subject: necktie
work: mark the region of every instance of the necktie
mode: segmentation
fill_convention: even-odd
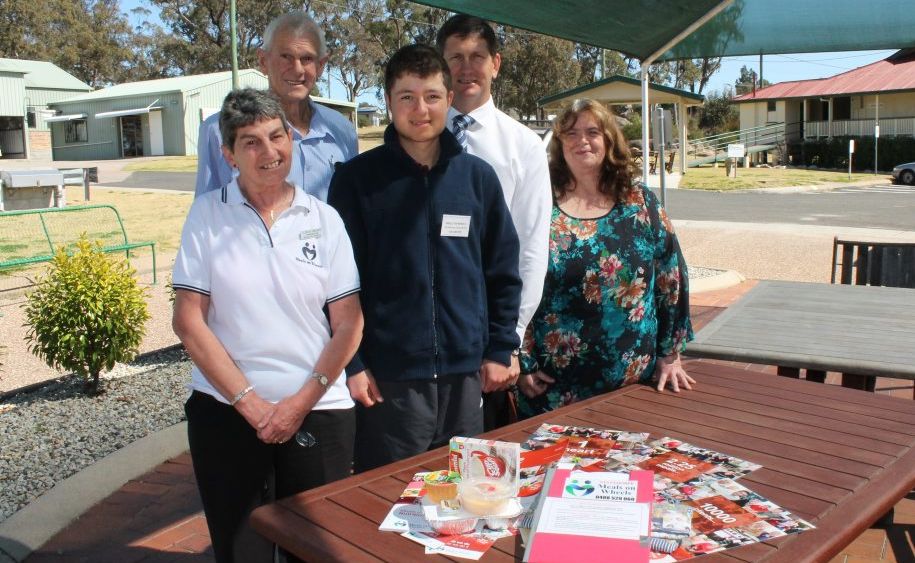
[[[453,132],[457,140],[466,152],[467,146],[467,140],[466,129],[476,121],[471,116],[464,114],[458,114],[453,119]]]

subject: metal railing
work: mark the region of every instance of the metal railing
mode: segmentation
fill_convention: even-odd
[[[748,153],[757,152],[761,147],[766,149],[784,145],[787,131],[797,124],[788,124],[780,122],[713,135],[707,137],[689,140],[687,148],[687,165],[692,166],[705,163],[726,160],[727,146],[731,144],[744,144]],[[755,147],[757,151],[753,151]]]
[[[816,121],[809,121],[804,124],[804,138],[835,137],[868,137],[874,135],[875,119],[856,119],[852,120]],[[879,118],[880,132],[881,136],[915,136],[915,117],[899,117],[895,118]]]

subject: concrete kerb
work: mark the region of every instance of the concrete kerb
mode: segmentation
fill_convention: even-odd
[[[864,180],[852,182],[828,182],[821,184],[763,188],[756,188],[741,190],[727,190],[730,192],[749,192],[760,193],[783,194],[825,191],[830,191],[845,187],[868,186],[884,186],[893,184],[891,179],[883,175],[879,175],[870,180]]]
[[[14,562],[20,562],[92,507],[114,493],[129,481],[146,473],[158,465],[188,450],[186,422],[182,422],[149,435],[111,454],[62,481],[31,503],[0,523],[0,563],[5,563],[4,557]]]
[[[744,282],[746,279],[743,275],[733,270],[723,270],[714,275],[695,278],[689,280],[689,294],[699,293],[724,289]]]

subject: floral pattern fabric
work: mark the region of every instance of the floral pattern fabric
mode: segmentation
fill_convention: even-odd
[[[521,358],[522,373],[541,371],[557,380],[543,395],[530,399],[518,392],[519,414],[528,417],[632,383],[649,381],[653,375],[656,357],[682,351],[693,336],[689,315],[687,270],[673,227],[655,195],[646,188],[634,188],[604,216],[593,219],[579,219],[566,215],[555,203],[552,211],[549,262],[543,297],[524,339]]]

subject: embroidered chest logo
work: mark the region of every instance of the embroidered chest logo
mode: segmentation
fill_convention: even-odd
[[[318,254],[316,242],[312,240],[309,240],[304,242],[301,249],[302,257],[297,257],[296,260],[313,266],[322,267]]]

